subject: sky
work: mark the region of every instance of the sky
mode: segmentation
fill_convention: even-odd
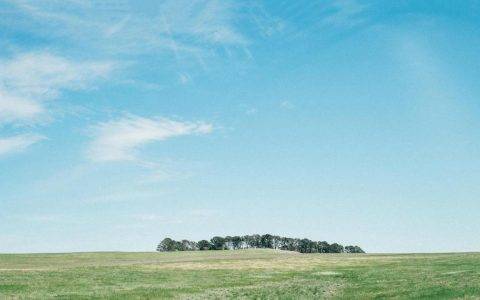
[[[368,252],[443,252],[480,250],[480,200],[480,1],[373,1],[351,0],[294,1],[158,1],[0,0],[0,252],[153,251],[162,238],[201,240],[217,235],[271,234],[358,245]]]

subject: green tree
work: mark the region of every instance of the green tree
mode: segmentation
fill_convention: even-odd
[[[215,236],[210,240],[212,245],[213,245],[213,250],[222,250],[226,249],[225,238],[219,236]]]
[[[242,245],[243,241],[242,237],[238,236],[233,236],[231,239],[233,249],[240,249]]]
[[[157,251],[163,252],[168,251],[176,251],[177,249],[177,242],[167,237],[160,242],[157,247]]]
[[[212,245],[209,241],[205,240],[202,240],[197,243],[198,250],[211,250],[213,246]]]
[[[255,246],[255,240],[252,235],[246,235],[242,237],[243,240],[245,244],[246,248],[255,248],[256,244]]]
[[[192,241],[186,240],[182,240],[181,242],[183,251],[193,251],[197,250],[197,243]]]
[[[305,238],[306,239],[302,239],[299,241],[298,250],[299,252],[304,253],[310,253],[315,252],[316,244],[316,243],[310,240]]]
[[[343,253],[344,251],[344,247],[342,245],[335,243],[334,243],[329,246],[329,253]]]
[[[348,253],[366,253],[358,246],[354,246],[348,245],[350,246],[345,246],[345,252]]]
[[[337,243],[330,244],[324,241],[317,242],[306,239],[289,238],[267,234],[261,235],[256,234],[252,235],[246,235],[242,237],[238,236],[229,236],[223,237],[217,236],[213,237],[210,241],[202,240],[197,243],[192,241],[186,240],[176,241],[167,237],[160,242],[157,247],[157,251],[184,251],[207,250],[234,250],[242,248],[268,248],[279,249],[304,253],[366,253],[358,246],[354,246],[350,245],[345,247]]]
[[[233,239],[231,236],[227,236],[223,239],[225,240],[225,244],[224,248],[229,250],[234,249],[233,244],[232,238]]]
[[[321,242],[317,242],[317,252],[320,253],[328,253],[329,251],[329,247],[330,247],[329,243],[328,243],[325,241],[319,241]]]
[[[261,236],[260,247],[265,248],[273,248],[273,236],[269,234],[266,234]]]

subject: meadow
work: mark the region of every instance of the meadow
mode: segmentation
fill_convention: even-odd
[[[480,253],[422,254],[305,254],[267,249],[251,250],[177,252],[163,253],[126,253],[118,252],[51,254],[0,254],[0,299],[160,299],[164,298],[193,299],[253,298],[260,299],[361,298],[366,299],[377,298],[480,299]]]

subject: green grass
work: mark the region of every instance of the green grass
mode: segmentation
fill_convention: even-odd
[[[419,298],[432,299],[480,299],[480,253],[382,255],[328,254],[302,254],[262,249],[264,250],[213,251],[164,253],[86,253],[64,254],[0,254],[0,299],[52,299],[144,299],[173,298],[196,299],[250,298],[263,299],[335,298],[364,299],[393,297],[403,299]]]

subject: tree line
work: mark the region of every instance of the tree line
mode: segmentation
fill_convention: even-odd
[[[228,236],[224,237],[216,236],[208,240],[201,240],[197,242],[186,240],[177,241],[167,237],[160,242],[157,247],[157,251],[163,252],[178,251],[193,251],[216,250],[231,250],[255,248],[268,248],[281,250],[294,251],[302,253],[366,253],[358,246],[346,246],[336,243],[329,244],[325,241],[314,241],[304,238],[305,239],[282,237],[269,234],[260,235],[255,233],[254,235],[236,236]]]

